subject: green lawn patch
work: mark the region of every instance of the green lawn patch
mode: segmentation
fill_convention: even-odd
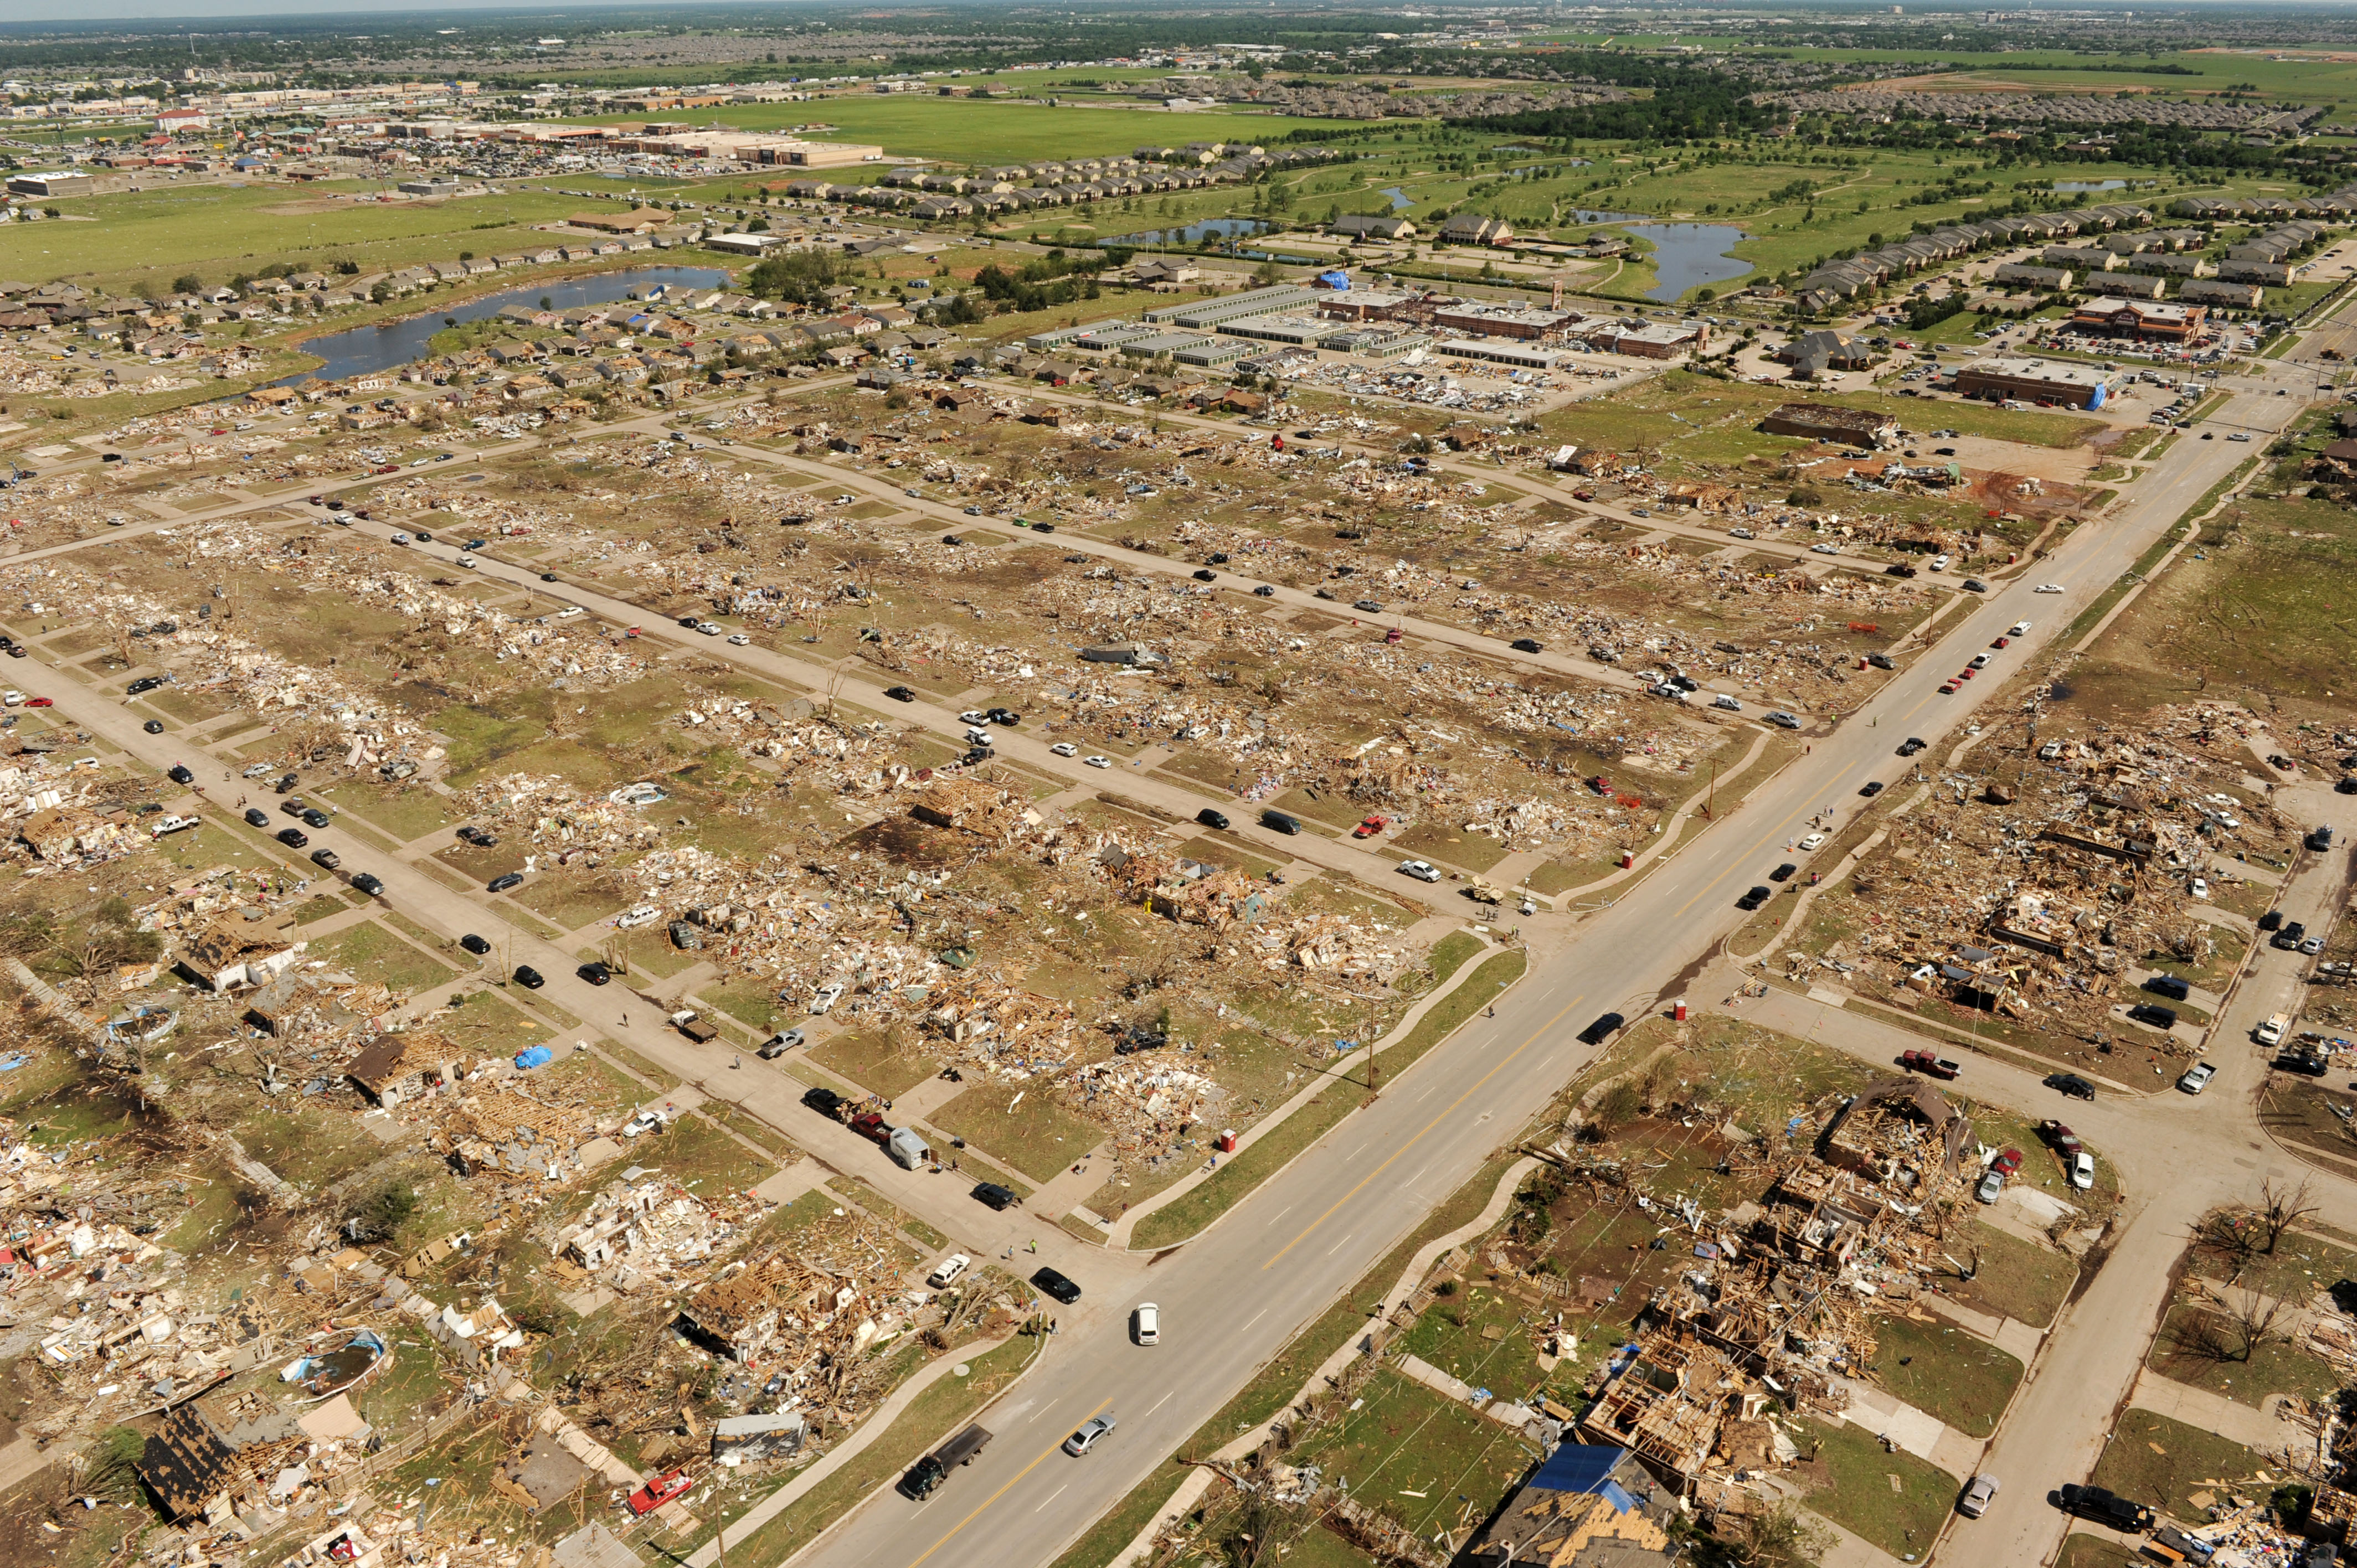
[[[1394,837],[1393,845],[1404,857],[1425,858],[1483,874],[1507,855],[1505,843],[1490,835],[1452,831],[1446,824],[1420,823]]]
[[[323,939],[309,949],[309,954],[351,972],[357,978],[413,993],[436,987],[452,978],[457,972],[422,951],[372,918]]]
[[[2247,1360],[2223,1359],[2210,1347],[2233,1347],[2238,1339],[2229,1317],[2192,1300],[2180,1299],[2169,1310],[2148,1353],[2148,1365],[2168,1378],[2258,1408],[2273,1393],[2289,1393],[2311,1400],[2328,1397],[2340,1384],[2329,1364],[2292,1344],[2275,1338],[2258,1346]],[[2228,1289],[2228,1304],[2240,1300],[2240,1289]]]
[[[1101,1143],[1103,1134],[1033,1086],[984,1083],[966,1090],[926,1118],[931,1126],[965,1139],[986,1154],[1044,1185]]]
[[[1872,1369],[1874,1380],[1889,1392],[1974,1438],[1989,1437],[2026,1370],[2018,1359],[1953,1325],[1884,1316],[1875,1321],[1877,1345]]]
[[[1956,1246],[1950,1249],[1962,1261],[1970,1262],[1970,1251],[1978,1251],[1980,1262],[1975,1279],[1964,1282],[1943,1273],[1942,1286],[1954,1300],[1985,1312],[2001,1315],[2040,1329],[2050,1326],[2076,1280],[2077,1266],[2069,1256],[2050,1247],[2025,1240],[1975,1220],[1956,1240]]]
[[[1469,932],[1458,931],[1449,933],[1436,943],[1427,960],[1427,966],[1437,985],[1445,984],[1466,961],[1482,951],[1485,945],[1481,940]]]
[[[1808,1507],[1893,1556],[1923,1556],[1954,1504],[1960,1484],[1957,1478],[1905,1451],[1885,1452],[1879,1438],[1857,1426],[1802,1421]]]
[[[926,1223],[909,1215],[865,1181],[855,1176],[837,1176],[824,1185],[830,1189],[892,1225],[916,1237],[930,1248],[940,1249],[949,1245],[950,1238]]]
[[[2125,1412],[2091,1479],[2095,1484],[2186,1521],[2205,1520],[2207,1512],[2190,1499],[2194,1492],[2218,1493],[2272,1466],[2265,1456],[2213,1434],[2147,1411],[2132,1409]],[[2260,1495],[2271,1490],[2272,1484],[2254,1483]]]
[[[895,1039],[873,1031],[856,1030],[835,1036],[809,1050],[809,1059],[817,1066],[890,1100],[933,1077],[941,1069],[941,1062],[924,1052],[917,1041]]]
[[[1376,1371],[1361,1386],[1362,1405],[1315,1428],[1288,1458],[1294,1464],[1317,1463],[1327,1474],[1349,1477],[1353,1496],[1381,1504],[1421,1534],[1456,1525],[1461,1493],[1483,1511],[1526,1469],[1529,1458],[1520,1435],[1468,1407],[1386,1369]]]
[[[1361,1102],[1367,1087],[1360,1078],[1337,1077],[1327,1089],[1256,1141],[1223,1163],[1211,1177],[1141,1219],[1132,1230],[1132,1246],[1151,1249],[1175,1244],[1201,1231],[1265,1179],[1337,1124]],[[1432,1047],[1492,1002],[1524,973],[1527,960],[1520,950],[1494,954],[1423,1015],[1405,1036],[1384,1049],[1380,1058],[1387,1081],[1394,1079]]]
[[[663,1131],[640,1137],[631,1153],[635,1163],[670,1176],[690,1189],[716,1196],[726,1191],[750,1189],[774,1173],[774,1165],[747,1149],[718,1124],[695,1114],[683,1115]]]

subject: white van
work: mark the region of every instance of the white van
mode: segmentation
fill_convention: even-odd
[[[1143,1303],[1135,1307],[1133,1315],[1134,1342],[1142,1347],[1157,1346],[1159,1341],[1158,1318],[1158,1306],[1152,1303]]]

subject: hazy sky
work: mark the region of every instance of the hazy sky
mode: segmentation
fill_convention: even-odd
[[[511,13],[539,8],[510,0],[406,0],[382,5],[343,3],[328,8],[313,0],[0,0],[0,24],[71,20],[303,16],[352,17],[356,30],[365,30],[364,18],[374,14],[498,10]],[[546,8],[572,12],[596,8],[600,0],[570,0],[566,5]]]

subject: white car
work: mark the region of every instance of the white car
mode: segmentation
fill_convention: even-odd
[[[1799,848],[1804,852],[1810,852],[1819,847],[1826,841],[1827,836],[1824,832],[1809,833],[1799,841]]]
[[[831,982],[819,989],[813,999],[810,1010],[813,1015],[824,1015],[841,997],[845,986],[840,982]]]
[[[1069,758],[1077,755],[1077,746],[1071,743],[1066,742],[1054,744],[1050,748],[1051,754]]]
[[[748,646],[750,642],[749,635],[738,631],[727,637],[726,641],[728,645],[739,647]]]
[[[242,771],[241,777],[248,779],[264,776],[277,770],[277,765],[264,762],[251,766]]]
[[[23,706],[27,699],[24,693],[15,689],[8,689],[4,693],[0,693],[0,704],[8,707]]]
[[[947,1287],[961,1276],[972,1264],[971,1257],[963,1253],[953,1253],[940,1263],[928,1277],[928,1283],[934,1288]]]
[[[2013,624],[2007,634],[2009,637],[2019,637],[2028,634],[2032,627],[2032,622],[2027,618]]]
[[[471,569],[476,567],[479,564],[477,558],[470,554],[462,553],[456,558],[455,564],[460,567]]]
[[[982,725],[988,721],[988,714],[980,710],[966,710],[958,715],[961,721],[970,725]]]
[[[2188,889],[2190,897],[2199,899],[2207,899],[2210,896],[2210,890],[2206,879],[2197,876],[2190,879]]]
[[[635,1138],[647,1133],[661,1130],[665,1124],[664,1112],[657,1108],[650,1107],[640,1111],[623,1126],[620,1133],[627,1138]]]
[[[156,822],[150,830],[155,838],[160,838],[173,832],[197,827],[200,820],[192,816],[167,815]]]
[[[1937,572],[1945,571],[1951,563],[1952,557],[1944,553],[1934,556],[1930,563],[1931,570]]]
[[[1098,768],[1112,768],[1114,765],[1112,760],[1100,755],[1092,754],[1082,759],[1085,765]]]
[[[1441,874],[1427,862],[1412,859],[1400,864],[1396,869],[1401,873],[1426,883],[1436,883],[1441,880]]]
[[[390,542],[398,546],[407,546],[412,542],[409,533],[397,532],[391,536]]]
[[[1999,1488],[1999,1482],[1993,1475],[1983,1474],[1973,1477],[1957,1504],[1958,1512],[1967,1518],[1977,1519],[1983,1517]]]
[[[2034,587],[2033,592],[2039,594],[2059,594],[2064,591],[2062,585],[2052,583],[2040,584]]]
[[[2177,1081],[2177,1088],[2190,1095],[2200,1095],[2215,1076],[2215,1068],[2205,1061],[2193,1064]]]
[[[1741,703],[1737,698],[1726,693],[1714,693],[1710,705],[1716,709],[1731,712],[1741,712]]]
[[[2246,443],[2250,442],[2252,438],[2248,434],[2242,432],[2234,432],[2228,435],[2227,439],[2231,442]]]
[[[1748,528],[1742,527],[1736,527],[1728,530],[1728,536],[1736,539],[1749,541],[1756,538],[1755,532]]]
[[[579,606],[573,606],[565,608],[557,612],[556,618],[561,619],[568,619],[579,618],[587,612]]]
[[[695,628],[700,634],[707,636],[717,636],[722,634],[724,628],[716,623],[705,621],[699,623]]]
[[[616,918],[616,926],[620,929],[630,929],[649,924],[661,918],[662,913],[660,907],[652,905],[640,905],[626,911]]]
[[[1838,547],[1827,542],[1813,543],[1810,548],[1813,553],[1829,555],[1835,555],[1839,553]]]
[[[1159,1343],[1158,1307],[1155,1303],[1141,1303],[1133,1311],[1133,1326],[1135,1342],[1141,1347],[1151,1347]]]
[[[964,737],[969,746],[983,747],[994,746],[994,739],[988,731],[977,726],[972,726],[966,731]]]
[[[2092,1156],[2083,1151],[2072,1156],[2069,1167],[2069,1181],[2074,1188],[2084,1191],[2092,1187],[2094,1176],[2094,1164]]]

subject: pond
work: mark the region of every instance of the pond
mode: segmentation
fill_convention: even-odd
[[[1627,225],[1627,232],[1652,242],[1655,248],[1652,258],[1659,278],[1658,285],[1648,292],[1647,298],[1660,302],[1675,301],[1692,288],[1743,276],[1753,270],[1749,263],[1727,253],[1744,235],[1740,229],[1727,225],[1697,223],[1642,223]]]
[[[1594,209],[1575,209],[1569,216],[1569,221],[1587,224],[1639,221],[1651,221],[1652,215]]]
[[[1409,198],[1403,189],[1397,187],[1384,188],[1377,193],[1391,199],[1393,210],[1398,211],[1415,204],[1413,199]]]
[[[2057,181],[2051,188],[2058,192],[2098,192],[2126,188],[2126,180],[2115,178],[2097,181]]]
[[[360,327],[305,340],[300,347],[324,360],[322,366],[274,384],[293,385],[315,379],[338,380],[406,364],[429,354],[432,336],[445,329],[446,319],[468,322],[486,318],[511,306],[563,309],[614,303],[657,285],[715,289],[728,285],[729,274],[716,268],[656,266],[640,267],[520,287],[398,320]]]
[[[1198,244],[1206,239],[1231,239],[1261,232],[1271,227],[1265,220],[1244,218],[1225,218],[1202,220],[1181,227],[1141,231],[1099,242],[1103,244],[1146,247],[1163,247]]]

